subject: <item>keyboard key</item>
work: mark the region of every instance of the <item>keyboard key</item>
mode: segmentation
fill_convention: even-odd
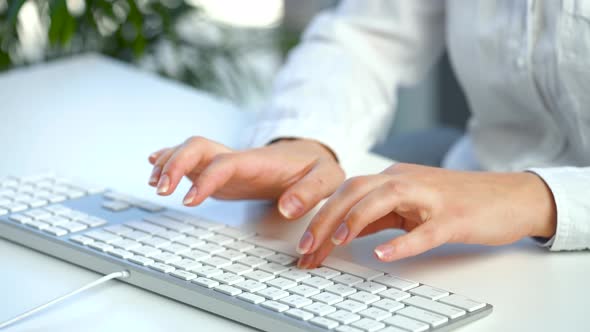
[[[31,227],[35,228],[39,230],[43,230],[52,226],[48,224],[37,220],[32,220],[32,219],[30,220],[25,222],[24,224],[30,227]]]
[[[275,252],[271,250],[264,248],[260,247],[256,247],[246,251],[247,254],[250,255],[261,258],[264,258],[275,254]]]
[[[69,222],[59,226],[60,227],[66,229],[67,231],[72,233],[81,231],[88,228],[88,226],[84,224],[76,222]]]
[[[193,272],[202,277],[209,278],[211,278],[215,276],[223,273],[224,272],[211,266],[207,266],[203,265],[204,266],[197,267],[192,269],[191,272]]]
[[[345,325],[341,325],[337,327],[336,326],[335,331],[338,332],[363,332],[363,331],[357,328]]]
[[[242,240],[256,235],[256,232],[247,230],[244,230],[228,226],[227,226],[217,230],[217,233],[224,234],[222,235],[228,236],[237,240]]]
[[[211,254],[216,254],[225,250],[225,248],[221,246],[215,244],[209,243],[205,243],[207,244],[200,245],[195,247],[195,249]]]
[[[326,317],[334,320],[342,324],[349,324],[362,318],[361,317],[361,316],[357,314],[344,310],[338,310],[326,316]]]
[[[71,237],[70,236],[70,241],[83,245],[88,245],[88,244],[93,242],[94,240],[88,237],[80,235],[75,235]]]
[[[142,243],[156,248],[160,248],[170,244],[170,240],[169,242],[168,240],[158,237],[153,236],[155,237],[146,238],[139,241]]]
[[[265,284],[252,280],[245,280],[235,284],[234,286],[239,288],[246,292],[254,293],[263,289],[267,287]]]
[[[333,282],[328,280],[321,277],[312,277],[308,279],[301,281],[301,283],[310,286],[314,287],[318,289],[323,289],[333,284]]]
[[[193,280],[193,279],[197,278],[197,275],[186,271],[180,270],[176,270],[170,273],[170,275],[181,279],[187,281]]]
[[[120,201],[106,201],[102,203],[102,207],[110,211],[117,212],[123,211],[128,209],[131,208],[131,205],[127,203]]]
[[[262,303],[261,302],[261,306],[265,308],[269,309],[273,311],[279,312],[283,312],[289,309],[289,306],[275,301],[266,301]]]
[[[398,310],[404,307],[404,304],[401,303],[397,301],[389,299],[383,299],[371,304],[374,307],[376,307],[389,312],[393,312]]]
[[[380,321],[392,315],[390,312],[374,307],[370,307],[366,309],[359,312],[357,313],[360,315],[364,317],[369,318],[376,321]]]
[[[406,306],[406,307],[398,311],[395,313],[404,316],[427,323],[434,327],[436,327],[445,323],[448,321],[448,318],[444,316],[425,310],[418,308],[410,306]]]
[[[414,288],[419,286],[419,283],[412,281],[404,279],[387,274],[376,278],[373,281],[380,283],[386,286],[395,288],[404,291]]]
[[[395,315],[384,320],[383,322],[393,326],[401,328],[408,331],[417,332],[421,332],[425,331],[429,329],[429,325],[423,322],[418,321],[413,319],[396,314]]]
[[[275,279],[267,281],[266,284],[283,290],[286,290],[293,287],[297,286],[297,283],[291,280],[284,278],[279,277]]]
[[[452,306],[445,304],[433,301],[419,296],[413,296],[409,298],[402,301],[405,303],[411,305],[433,312],[440,314],[452,319],[457,318],[466,314],[464,310],[456,308]]]
[[[51,216],[52,215],[51,212],[48,211],[43,209],[33,209],[35,210],[30,210],[23,213],[24,215],[34,219],[39,219]]]
[[[205,242],[194,237],[188,236],[185,237],[177,240],[174,242],[181,244],[190,248],[194,248],[200,245],[206,244],[205,243]]]
[[[41,218],[37,219],[44,222],[45,222],[54,226],[57,226],[70,222],[70,219],[59,216],[51,215],[52,216],[48,216]]]
[[[335,303],[335,307],[354,313],[363,310],[367,308],[367,305],[357,301],[348,299],[348,300],[343,301],[336,304]]]
[[[88,244],[88,247],[104,252],[107,252],[114,249],[114,247],[108,244],[101,242],[93,242]]]
[[[113,249],[108,252],[109,254],[118,258],[124,259],[128,259],[134,255],[130,252],[123,249],[118,248],[114,248],[116,249]]]
[[[345,299],[337,295],[327,292],[322,292],[310,297],[315,301],[317,301],[330,305],[340,302],[344,300]]]
[[[315,302],[311,304],[304,307],[303,306],[303,310],[305,310],[314,314],[318,316],[324,316],[336,311],[336,308],[332,306],[319,302]]]
[[[285,312],[286,315],[300,320],[306,321],[314,317],[315,316],[311,313],[300,309],[290,309],[286,311]]]
[[[241,293],[236,297],[247,302],[255,304],[259,304],[267,300],[264,297],[250,293]]]
[[[222,268],[225,271],[233,273],[238,275],[242,275],[249,272],[253,271],[253,269],[252,268],[242,264],[236,263],[235,264],[229,265]]]
[[[274,274],[279,274],[288,270],[288,267],[275,263],[269,263],[258,266],[258,269],[267,272]]]
[[[154,213],[159,212],[165,209],[163,206],[159,205],[146,201],[141,200],[137,200],[133,202],[135,206],[143,210]]]
[[[331,279],[341,274],[340,272],[326,267],[321,267],[313,269],[307,271],[313,275],[321,277],[327,279]]]
[[[187,258],[191,259],[195,261],[202,261],[202,260],[210,258],[211,256],[208,254],[199,250],[192,250],[192,251],[181,253],[180,255]]]
[[[387,289],[384,285],[374,282],[369,281],[367,282],[363,282],[355,285],[354,287],[358,289],[359,290],[367,292],[373,294],[383,291]]]
[[[155,234],[159,237],[166,239],[170,241],[177,241],[186,237],[187,236],[183,234],[175,231],[169,231],[162,232]]]
[[[345,285],[339,284],[336,284],[329,286],[324,289],[326,291],[342,297],[346,297],[356,292],[357,292],[357,290],[351,287]]]
[[[205,264],[212,266],[216,268],[219,268],[230,265],[233,263],[231,261],[224,259],[223,258],[214,256],[215,257],[208,258],[201,261],[204,265]]]
[[[149,238],[150,236],[149,234],[144,232],[138,231],[131,231],[133,232],[123,234],[123,237],[131,239],[137,241],[141,241],[141,240]]]
[[[276,253],[265,258],[270,262],[276,263],[282,265],[286,265],[284,266],[290,265],[296,261],[297,260],[295,257],[288,255],[280,253]]]
[[[3,203],[0,205],[0,209],[1,208],[8,210],[13,213],[18,212],[20,212],[28,209],[28,205],[26,204],[21,203],[17,202],[12,202],[8,203]]]
[[[165,264],[169,264],[174,262],[179,261],[182,259],[181,257],[168,252],[164,252],[151,256],[151,258],[158,262],[164,263]]]
[[[415,295],[418,295],[433,300],[437,300],[449,295],[449,292],[429,286],[425,285],[424,285],[417,287],[410,290],[409,292]]]
[[[214,230],[219,229],[225,227],[225,225],[204,220],[195,216],[175,211],[167,211],[161,215],[172,219],[186,223],[208,230]]]
[[[127,226],[140,231],[154,235],[155,234],[166,231],[166,229],[162,227],[143,221],[131,221],[124,224]]]
[[[9,219],[23,224],[27,222],[33,221],[35,218],[30,217],[23,214],[12,214],[9,218]]]
[[[379,296],[363,291],[360,291],[355,293],[348,296],[348,298],[365,304],[369,304],[377,301],[381,299]]]
[[[178,243],[170,243],[170,244],[160,247],[161,250],[172,253],[172,254],[179,255],[186,252],[190,251],[190,248],[186,246],[182,245]]]
[[[175,268],[174,267],[163,263],[157,262],[156,262],[148,266],[152,269],[165,273],[169,273],[175,270]]]
[[[286,297],[279,300],[279,302],[283,303],[290,306],[291,307],[295,308],[299,308],[312,304],[313,302],[311,299],[297,295],[291,295]]]
[[[220,252],[220,253],[217,254],[217,256],[233,261],[239,260],[245,258],[246,256],[244,253],[231,249]]]
[[[157,225],[164,228],[173,230],[179,232],[185,232],[194,229],[194,227],[188,224],[180,222],[162,215],[152,215],[144,218],[144,220],[152,224]]]
[[[386,290],[379,293],[378,294],[379,296],[394,300],[396,301],[400,301],[411,296],[409,293],[392,288]]]
[[[9,213],[9,211],[5,209],[0,208],[0,216],[3,216]]]
[[[139,255],[135,255],[131,257],[128,260],[134,263],[144,266],[148,266],[154,263],[155,263],[155,261],[151,259]]]
[[[302,270],[295,268],[294,268],[287,271],[280,273],[280,276],[297,282],[310,278],[311,276],[310,274]]]
[[[208,238],[214,236],[214,233],[203,229],[196,228],[188,231],[182,232],[185,234],[189,236],[203,240]]]
[[[383,272],[374,270],[363,266],[330,256],[326,258],[322,264],[327,267],[340,271],[345,271],[349,274],[368,280],[371,280],[378,277],[383,275]]]
[[[232,273],[227,272],[225,273],[219,274],[212,277],[212,279],[224,284],[233,285],[237,283],[241,282],[245,280],[244,277],[240,276],[237,275]]]
[[[274,287],[268,287],[266,288],[261,290],[256,293],[270,300],[278,300],[285,297],[291,295],[287,292]]]
[[[184,258],[186,259],[181,259],[180,261],[176,261],[169,264],[176,268],[190,271],[194,268],[202,266],[203,265],[193,260]]]
[[[321,291],[320,290],[311,286],[303,285],[299,285],[289,289],[289,292],[306,297],[309,297],[317,294]]]
[[[90,227],[98,227],[104,225],[108,223],[107,221],[101,218],[89,216],[90,217],[88,217],[81,219],[80,219],[77,218],[73,220],[86,224]]]
[[[228,243],[226,246],[227,248],[236,250],[242,252],[249,250],[255,247],[251,244],[246,242],[238,241],[234,241],[236,242]]]
[[[220,284],[216,281],[203,277],[199,277],[197,278],[192,280],[192,283],[208,288],[212,288]]]
[[[135,241],[128,239],[122,239],[112,243],[112,245],[118,248],[124,249],[125,250],[129,250],[140,247],[142,245],[141,244]]]
[[[214,235],[214,236],[207,238],[207,242],[213,243],[221,246],[225,245],[234,241],[234,239],[233,238],[222,235]]]
[[[467,311],[472,312],[485,307],[486,304],[484,303],[472,300],[460,295],[456,294],[451,295],[443,298],[438,301],[463,309]]]
[[[322,317],[316,317],[311,319],[310,318],[309,322],[317,326],[328,329],[333,329],[339,325],[336,321]]]
[[[142,245],[142,246],[131,248],[130,251],[136,254],[138,254],[146,257],[150,257],[161,253],[162,251],[153,247],[145,245]]]
[[[363,318],[351,324],[351,325],[362,330],[362,331],[371,332],[377,331],[383,329],[386,325],[382,323],[368,318]]]
[[[256,271],[249,272],[244,274],[244,277],[260,282],[265,282],[274,278],[274,275],[270,274],[270,273],[258,270],[254,270]]]
[[[253,267],[257,267],[268,263],[267,261],[258,257],[252,256],[247,256],[246,258],[240,259],[240,263]]]
[[[62,236],[68,234],[68,231],[62,228],[58,227],[46,227],[48,228],[44,228],[43,231],[55,236]]]
[[[243,292],[239,289],[228,285],[222,284],[224,285],[218,285],[213,287],[213,289],[224,294],[232,296],[235,296]]]

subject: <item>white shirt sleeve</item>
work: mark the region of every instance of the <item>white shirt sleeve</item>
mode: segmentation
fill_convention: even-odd
[[[343,164],[360,150],[368,150],[386,131],[391,124],[397,87],[414,83],[420,79],[440,54],[444,45],[444,0],[370,0],[350,0],[342,2],[338,8],[319,15],[308,28],[303,37],[303,41],[289,56],[286,64],[279,74],[274,84],[271,99],[260,115],[253,130],[250,146],[262,146],[277,138],[286,137],[310,138],[321,142],[334,151]]]
[[[540,176],[548,186],[552,192],[555,202],[557,210],[557,227],[555,236],[545,244],[553,251],[568,250],[577,250],[590,249],[590,201],[588,193],[590,186],[590,167],[581,168],[573,167],[557,167],[555,168],[533,168],[528,170]]]

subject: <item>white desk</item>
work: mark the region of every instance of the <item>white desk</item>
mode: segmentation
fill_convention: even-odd
[[[184,182],[179,193],[168,198],[158,198],[146,183],[151,168],[146,160],[149,153],[162,146],[176,144],[190,135],[201,135],[238,147],[245,128],[252,120],[247,112],[241,112],[224,102],[185,87],[97,56],[84,56],[43,66],[13,71],[0,76],[0,175],[22,175],[50,169],[60,174],[117,189],[178,208],[184,191],[189,188]],[[360,240],[337,251],[336,255],[408,278],[449,289],[493,304],[495,308],[491,315],[464,328],[469,331],[538,331],[551,330],[570,331],[587,329],[590,324],[590,286],[590,256],[586,253],[549,253],[526,239],[514,245],[497,248],[449,244],[421,256],[390,264],[379,263],[372,256],[372,247],[396,232],[385,232]],[[208,331],[244,331],[252,329],[194,308],[119,282],[113,282],[96,290],[86,293],[13,327],[8,331],[162,331],[196,331],[197,326],[206,326]],[[98,274],[0,239],[0,322],[99,277]],[[249,224],[261,233],[295,242],[298,238],[288,234],[300,234],[310,217],[298,223],[286,223],[278,217],[273,205],[261,202],[208,202],[190,212],[232,224]],[[358,165],[347,165],[348,175],[380,171],[392,161],[368,154],[358,157]]]

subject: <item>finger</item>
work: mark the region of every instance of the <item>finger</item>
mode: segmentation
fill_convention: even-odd
[[[306,268],[310,269],[315,268],[317,268],[333,250],[335,246],[329,241],[325,241],[312,255],[312,257],[309,262]]]
[[[374,251],[376,257],[381,261],[388,262],[420,254],[426,251],[439,246],[449,241],[451,232],[448,228],[430,221],[420,225],[408,233],[376,247]]]
[[[234,174],[237,166],[240,162],[240,154],[221,154],[216,156],[206,169],[202,171],[185,197],[183,203],[188,206],[196,206],[213,194],[230,180]]]
[[[417,221],[422,223],[428,221],[430,214],[430,210],[428,207],[428,191],[422,190],[418,186],[398,181],[397,179],[391,179],[382,184],[374,190],[369,193],[353,206],[347,214],[332,236],[332,242],[337,245],[345,245],[357,237],[358,234],[370,224],[393,212],[399,214],[411,215],[419,218]]]
[[[295,219],[300,217],[317,205],[321,200],[333,193],[344,179],[344,173],[338,164],[324,160],[319,160],[300,180],[288,188],[280,197],[278,203],[278,208],[282,215],[288,219]]]
[[[150,186],[156,187],[159,183],[162,172],[162,167],[168,160],[173,154],[178,147],[174,147],[162,152],[157,159],[154,164],[154,166],[148,182]]]
[[[148,160],[152,165],[154,165],[161,154],[170,149],[171,148],[163,148],[149,155]]]
[[[355,204],[374,187],[385,181],[383,175],[372,175],[374,176],[355,177],[346,181],[324,205],[313,218],[310,224],[300,240],[297,250],[300,254],[305,254],[314,252],[324,241],[328,240],[337,226],[339,225],[346,214],[350,209]]]
[[[163,165],[161,178],[158,184],[158,194],[163,195],[169,195],[173,193],[184,176],[188,174],[202,163],[207,164],[212,156],[217,153],[230,151],[230,150],[219,144],[200,137],[190,138],[176,150],[166,163]]]

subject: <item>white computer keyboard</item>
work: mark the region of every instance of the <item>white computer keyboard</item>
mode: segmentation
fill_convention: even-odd
[[[125,269],[130,272],[127,282],[171,298],[266,331],[380,331],[387,332],[404,331],[449,330],[492,313],[492,305],[444,290],[394,276],[335,258],[329,257],[320,268],[303,271],[295,267],[296,258],[291,247],[280,241],[176,211],[119,193],[81,186],[49,176],[0,178],[0,236],[101,273],[108,273]]]

